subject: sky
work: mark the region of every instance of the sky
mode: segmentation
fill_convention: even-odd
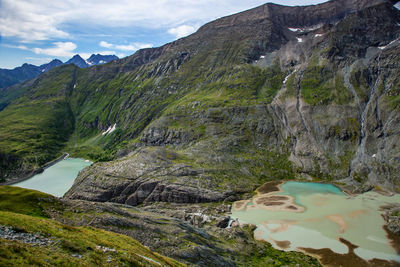
[[[138,0],[0,0],[0,68],[12,69],[25,63],[40,65],[57,58],[64,62],[77,53],[86,59],[92,54],[114,54],[121,58],[132,54],[140,48],[157,47],[195,32],[200,26],[215,19],[265,4],[266,0],[154,0],[150,1]],[[321,3],[327,0],[276,0],[271,2],[284,5],[305,5]]]

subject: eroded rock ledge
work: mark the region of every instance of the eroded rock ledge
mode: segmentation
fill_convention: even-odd
[[[97,164],[89,168],[84,169],[79,175],[71,189],[66,193],[65,198],[86,200],[102,202],[113,202],[126,204],[134,206],[144,203],[159,202],[184,203],[201,203],[222,201],[230,196],[237,195],[239,192],[227,188],[219,190],[213,188],[212,184],[206,184],[200,179],[207,179],[207,175],[204,170],[196,169],[188,165],[174,162],[173,157],[169,159],[164,148],[159,147],[157,148],[141,148],[133,154],[114,162]]]

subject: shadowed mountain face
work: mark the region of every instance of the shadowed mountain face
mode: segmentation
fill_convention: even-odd
[[[78,55],[74,55],[73,57],[66,62],[66,64],[73,64],[81,68],[85,68],[89,66],[89,65],[83,58]]]
[[[12,69],[0,69],[0,89],[8,87],[13,85],[36,77],[43,73],[48,71],[65,63],[57,59],[55,59],[50,62],[39,66],[24,63],[21,67],[19,67]],[[99,65],[107,63],[113,60],[118,59],[118,57],[114,55],[108,55],[92,54],[92,56],[86,61],[78,55],[76,55],[64,64],[73,64],[77,66],[82,68],[86,68],[93,65]]]
[[[113,60],[117,60],[118,58],[117,56],[113,55],[107,55],[93,54],[87,59],[87,63],[91,66],[92,65],[99,65],[107,63]]]
[[[60,60],[56,59],[48,63],[40,66],[36,66],[29,64],[24,64],[20,67],[15,68],[11,70],[5,69],[0,69],[0,88],[7,87],[25,80],[31,79],[55,67],[59,66],[63,64]]]
[[[352,190],[368,190],[375,185],[393,191],[399,189],[400,179],[399,115],[400,11],[394,7],[395,1],[337,0],[314,6],[290,7],[268,4],[205,24],[194,34],[158,48],[144,49],[129,57],[86,69],[79,69],[73,66],[61,66],[35,79],[2,92],[0,102],[4,108],[0,113],[0,152],[2,176],[7,180],[28,174],[63,151],[82,157],[89,157],[100,162],[81,172],[72,189],[66,194],[68,198],[115,202],[133,205],[159,201],[185,203],[231,200],[268,180],[298,179],[340,180]]]

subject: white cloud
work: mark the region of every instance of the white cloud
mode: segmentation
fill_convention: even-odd
[[[140,49],[153,47],[153,44],[147,43],[131,43],[133,44],[125,45],[115,45],[115,48],[119,50],[128,51],[135,51]]]
[[[105,41],[102,41],[98,44],[102,47],[108,48],[112,48],[113,46],[113,45]]]
[[[23,45],[17,45],[3,44],[3,46],[11,48],[26,50],[30,50],[29,49],[27,46]]]
[[[109,55],[117,54],[115,53],[117,52],[108,50],[106,51],[101,51],[93,53],[94,54]]]
[[[74,55],[75,53],[74,51],[77,47],[77,45],[71,42],[54,42],[54,47],[46,48],[33,48],[32,51],[37,54],[42,54],[59,57],[70,57]]]
[[[168,32],[169,33],[173,35],[177,38],[181,38],[191,34],[195,32],[196,31],[198,27],[196,27],[189,25],[182,25],[177,27],[169,29]]]
[[[105,41],[102,41],[98,44],[102,47],[108,48],[112,48],[123,51],[135,51],[140,49],[153,47],[153,44],[147,43],[142,43],[136,42],[128,44],[112,44]]]
[[[86,60],[93,54],[91,53],[77,53],[81,56],[80,57]]]
[[[129,51],[133,51],[137,50],[136,46],[132,45],[116,45],[115,47],[119,50]]]
[[[45,57],[41,58],[37,57],[25,57],[25,59],[29,60],[38,65],[40,65],[45,64],[50,62],[53,58]]]
[[[83,28],[112,28],[116,29],[137,27],[148,29],[170,29],[175,36],[182,36],[194,30],[188,25],[202,24],[216,18],[248,9],[265,3],[265,0],[249,0],[245,1],[229,0],[221,0],[217,1],[211,0],[155,0],[151,1],[133,0],[122,0],[114,1],[111,5],[109,0],[54,0],[50,1],[36,0],[0,0],[0,34],[4,37],[15,37],[25,42],[33,42],[41,40],[53,40],[57,38],[73,38],[73,32],[67,32],[71,25],[79,26],[80,34],[86,34]],[[298,5],[313,4],[325,1],[321,0],[275,0],[276,3],[292,5]],[[115,33],[103,32],[107,35]]]
[[[116,55],[116,52],[114,51],[95,51],[97,52],[87,53],[78,53],[83,59],[87,59],[93,54],[110,55]],[[118,54],[117,56],[119,57]]]
[[[47,13],[48,9],[46,8],[42,11],[42,5],[36,1],[20,0],[1,0],[0,17],[0,32],[3,37],[16,37],[25,42],[29,42],[49,39],[49,36],[57,38],[65,38],[69,36],[69,34],[57,28],[59,20],[56,14]]]

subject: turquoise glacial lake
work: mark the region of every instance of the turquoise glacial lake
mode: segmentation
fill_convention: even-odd
[[[383,227],[385,222],[382,216],[381,207],[392,203],[400,203],[400,195],[385,196],[375,192],[370,192],[355,196],[346,195],[338,188],[329,184],[294,182],[288,182],[280,186],[281,191],[264,194],[258,194],[249,200],[235,202],[232,209],[232,217],[238,219],[240,223],[256,224],[255,239],[264,240],[272,244],[275,248],[287,251],[295,251],[304,248],[320,249],[327,248],[338,254],[347,254],[350,250],[344,243],[340,242],[340,237],[358,246],[353,253],[366,260],[377,259],[392,260],[400,262],[400,257],[392,246]]]
[[[26,180],[12,185],[24,188],[37,190],[43,192],[53,195],[57,197],[61,197],[72,187],[73,183],[77,176],[79,172],[84,168],[91,165],[93,163],[84,159],[74,158],[67,158],[57,163],[50,167],[45,169],[43,173],[38,174]]]

